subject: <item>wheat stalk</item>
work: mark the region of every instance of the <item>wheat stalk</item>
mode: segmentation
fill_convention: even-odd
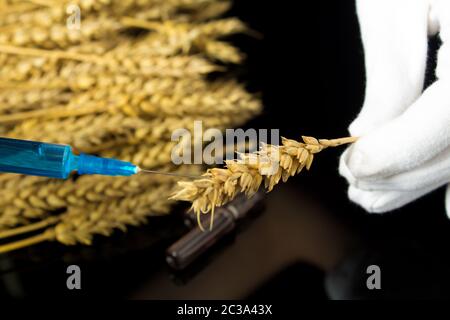
[[[303,142],[283,138],[281,146],[263,144],[261,150],[255,153],[247,154],[240,154],[241,158],[236,160],[228,160],[224,169],[217,168],[209,169],[199,180],[179,182],[179,190],[169,199],[174,200],[188,201],[192,203],[191,209],[197,214],[198,224],[203,231],[199,214],[212,212],[210,229],[212,227],[214,208],[225,204],[235,198],[238,193],[243,192],[249,197],[256,193],[263,182],[268,192],[272,191],[273,187],[281,180],[285,182],[291,177],[301,172],[303,168],[310,169],[315,155],[326,148],[354,142],[358,138],[352,137],[329,140],[303,136]]]
[[[157,91],[148,86],[151,82],[145,83],[146,91],[143,83],[137,80],[100,88],[94,91],[89,91],[67,97],[56,90],[49,92],[39,90],[31,97],[35,99],[42,98],[39,110],[32,103],[22,102],[21,109],[32,108],[23,112],[6,115],[0,115],[0,123],[10,123],[35,118],[53,119],[104,112],[121,112],[128,116],[139,116],[152,117],[193,115],[215,117],[225,115],[255,115],[261,110],[260,102],[247,92],[236,81],[219,81],[215,83],[207,84],[203,81],[188,81],[154,81],[158,87]],[[67,105],[48,107],[47,104],[57,99],[71,98]],[[176,82],[169,92],[170,82]],[[47,95],[50,101],[44,100]],[[129,78],[124,76],[124,80]],[[34,92],[29,90],[29,94]],[[133,95],[133,91],[138,93]],[[7,105],[11,106],[11,102]]]

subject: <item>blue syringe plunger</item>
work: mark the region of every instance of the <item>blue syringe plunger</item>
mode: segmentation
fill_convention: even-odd
[[[72,171],[78,171],[79,174],[94,174],[114,176],[130,176],[138,172],[139,168],[131,163],[111,158],[105,158],[84,154],[74,155],[70,146],[57,144],[5,138],[0,138],[0,172],[20,173],[21,174],[43,176],[57,178],[67,178]]]

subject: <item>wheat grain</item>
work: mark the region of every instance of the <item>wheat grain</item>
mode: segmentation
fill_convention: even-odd
[[[240,50],[233,46],[227,43],[222,41],[207,40],[205,41],[198,41],[198,46],[204,51],[206,55],[216,60],[226,63],[231,63],[238,64],[242,62],[245,56]]]
[[[232,1],[221,1],[217,2],[212,2],[205,5],[196,12],[192,14],[191,19],[193,21],[200,21],[209,20],[217,17],[222,15],[230,9],[232,5]]]

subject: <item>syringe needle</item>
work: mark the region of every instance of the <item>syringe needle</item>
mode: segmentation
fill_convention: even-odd
[[[201,178],[200,176],[184,175],[186,174],[172,173],[159,171],[147,170],[139,168],[139,172],[147,173],[152,174],[156,174],[170,176],[180,177],[185,178],[196,179]]]

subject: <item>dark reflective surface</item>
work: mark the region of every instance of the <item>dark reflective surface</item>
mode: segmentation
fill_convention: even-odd
[[[266,288],[276,286],[278,280],[286,291],[280,294],[289,297],[301,281],[305,287],[317,288],[310,296],[324,297],[323,273],[320,269],[331,265],[349,241],[345,228],[331,220],[323,209],[308,193],[285,185],[268,196],[265,210],[238,227],[236,231],[221,241],[189,268],[181,272],[172,271],[165,263],[165,249],[180,235],[186,232],[181,213],[166,217],[150,219],[149,224],[142,228],[132,229],[126,234],[117,233],[110,239],[98,237],[94,247],[64,247],[56,243],[50,243],[15,252],[1,258],[1,297],[59,297],[63,296],[102,297],[121,297],[143,299],[177,298],[182,299],[232,299],[262,296]],[[71,291],[66,288],[66,268],[72,264],[80,265],[82,277],[82,289]],[[298,274],[289,285],[282,273],[293,274],[298,266]],[[316,275],[310,278],[310,272],[302,270],[307,263]]]

